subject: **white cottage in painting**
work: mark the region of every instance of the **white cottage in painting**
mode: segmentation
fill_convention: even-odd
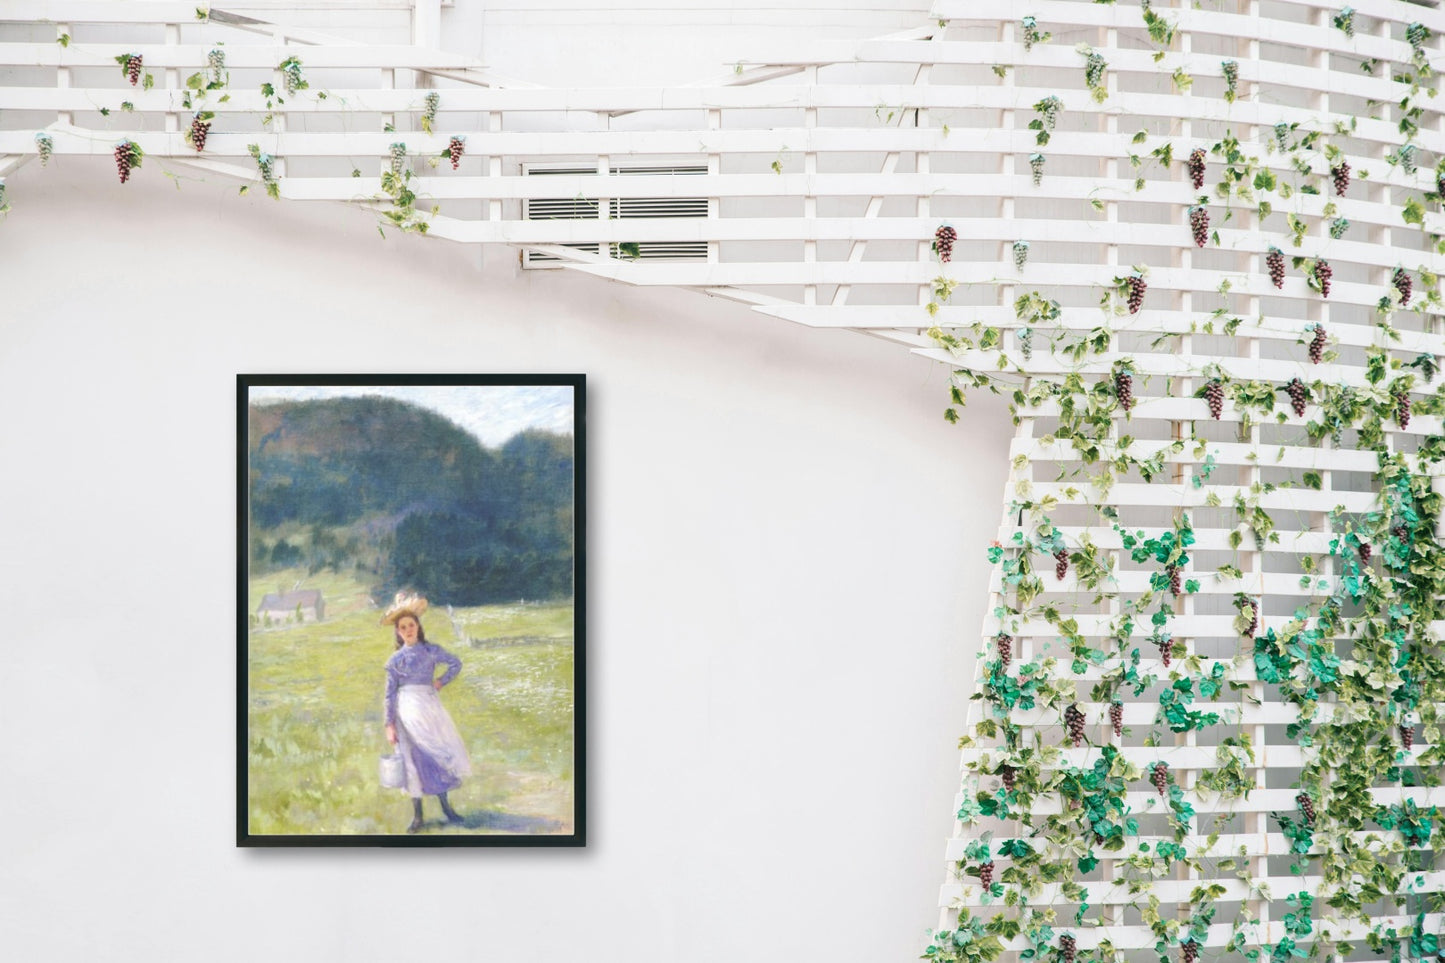
[[[324,616],[324,601],[320,590],[301,590],[281,593],[269,593],[264,596],[256,612],[256,620],[262,623],[320,621]]]

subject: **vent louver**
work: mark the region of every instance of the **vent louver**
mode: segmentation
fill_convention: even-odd
[[[611,220],[677,218],[704,218],[708,216],[708,199],[704,197],[630,197],[609,199],[607,218]],[[661,241],[629,243],[624,241],[609,244],[609,256],[651,260],[707,260],[707,243],[703,241]],[[524,215],[527,220],[565,220],[598,219],[600,202],[595,198],[573,197],[569,198],[534,198],[524,202]],[[684,166],[634,166],[614,168],[609,172],[618,175],[668,175],[689,176],[706,174],[707,168],[701,165]],[[527,176],[588,175],[596,173],[596,167],[572,168],[527,169]],[[527,266],[540,266],[557,263],[560,258],[529,250],[525,262]],[[562,245],[593,254],[600,253],[599,243]]]

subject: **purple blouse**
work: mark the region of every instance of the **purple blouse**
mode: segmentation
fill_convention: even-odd
[[[439,681],[444,686],[453,680],[461,669],[461,660],[436,644],[419,642],[412,646],[405,646],[395,651],[386,664],[385,723],[393,726],[396,721],[397,692],[401,685],[433,685],[437,664],[442,663],[448,666]]]

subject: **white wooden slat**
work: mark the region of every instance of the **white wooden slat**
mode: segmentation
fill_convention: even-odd
[[[1242,319],[1236,337],[1240,340],[1295,342],[1300,339],[1306,320],[1254,316],[1245,311],[1228,312],[1222,319],[1201,318],[1199,314],[1151,307],[1139,314],[1113,318],[1110,326],[1114,333],[1141,333],[1150,335],[1223,334],[1223,322],[1232,317]],[[918,305],[816,306],[786,304],[757,306],[758,312],[814,327],[866,328],[874,327],[912,327],[922,325]],[[1012,304],[989,305],[943,305],[927,324],[945,329],[962,329],[976,322],[1009,330],[1021,327]],[[1387,342],[1395,351],[1411,353],[1443,353],[1445,337],[1427,332],[1398,330],[1399,339]],[[1381,340],[1378,326],[1340,323],[1329,326],[1331,342],[1359,347],[1372,346]],[[1085,333],[1098,326],[1098,314],[1071,312],[1039,329],[1041,335],[1059,331]],[[1016,277],[1015,285],[1022,290],[1047,287],[1052,280],[1047,274],[1053,264],[1030,261],[1030,267]],[[1212,320],[1212,330],[1204,328]]]
[[[1140,902],[1142,892],[1156,897],[1162,902],[1190,902],[1190,894],[1200,885],[1196,879],[1158,879],[1133,889],[1126,883],[1094,883],[1087,885],[1089,904],[1096,906],[1115,904],[1131,905]],[[1273,877],[1245,880],[1225,877],[1218,881],[1224,892],[1216,897],[1216,902],[1227,904],[1251,898],[1257,887],[1263,886],[1278,899],[1303,891],[1313,894],[1319,893],[1325,881],[1319,876],[1302,875],[1295,877]],[[1403,883],[1398,892],[1436,893],[1445,890],[1445,874],[1429,872],[1407,874],[1410,880],[1420,879],[1420,883],[1413,888]],[[984,900],[976,879],[961,884],[958,899],[961,905],[995,907],[1000,901],[992,896]],[[1059,884],[1045,884],[1032,901],[1044,904],[1067,904],[1072,902]]]
[[[1034,376],[1061,376],[1072,373],[1088,376],[1110,375],[1118,364],[1127,360],[1136,377],[1168,378],[1198,375],[1202,367],[1198,359],[1189,356],[1128,351],[1111,351],[1091,355],[1077,363],[1038,354],[1028,362],[1016,356],[1009,358],[1009,368]],[[1357,366],[1330,364],[1314,365],[1301,361],[1231,361],[1227,359],[1217,362],[1226,373],[1247,370],[1251,378],[1284,385],[1292,378],[1322,379],[1328,383],[1364,389],[1372,385],[1366,373]],[[999,350],[961,351],[950,355],[951,363],[977,370],[987,370],[998,366]],[[1320,411],[1318,405],[1307,405],[1304,416],[1294,415],[1289,409],[1286,397],[1280,393],[1275,413],[1286,417],[1282,423],[1302,425],[1319,417]],[[1421,378],[1412,390],[1412,394],[1433,395],[1437,387]],[[1227,421],[1241,420],[1233,411],[1233,403],[1226,400],[1226,408],[1232,415]],[[1202,406],[1194,417],[1201,422],[1210,416]],[[1262,415],[1255,410],[1250,416],[1257,420]]]
[[[1273,700],[1258,707],[1248,703],[1230,703],[1225,692],[1218,702],[1199,697],[1190,708],[1220,714],[1225,720],[1225,728],[1232,726],[1275,726],[1299,721],[1299,710],[1291,704]],[[1121,755],[1140,766],[1160,759],[1185,769],[1213,768],[1218,752],[1206,746],[1116,746]],[[1255,757],[1267,756],[1283,769],[1298,769],[1312,751],[1290,743],[1282,746],[1254,745]],[[1062,727],[1065,705],[1054,708],[1009,710],[1009,719],[1020,726]],[[1158,701],[1127,701],[1124,705],[1124,725],[1129,726],[1151,726],[1159,716],[1160,707]],[[1089,768],[1101,757],[1101,746],[1113,743],[1112,737],[1097,747],[1060,750],[1058,767]],[[1104,724],[1108,718],[1108,705],[1080,699],[1076,704],[1091,724]],[[1314,723],[1327,724],[1338,718],[1343,710],[1331,703],[1319,703],[1315,710]],[[961,749],[963,759],[977,759],[987,755],[996,760],[1008,755],[999,749]],[[1412,751],[1418,753],[1429,747],[1419,742]],[[1390,708],[1381,704],[1377,709],[1382,716]],[[1343,719],[1352,719],[1346,712]]]
[[[1244,855],[1277,855],[1290,852],[1291,843],[1281,833],[1255,834],[1228,833],[1215,835],[1187,835],[1180,843],[1192,854],[1205,858],[1239,858],[1242,849]],[[1372,838],[1396,841],[1400,835],[1397,831],[1377,830],[1344,834],[1353,841],[1362,843]],[[950,861],[968,861],[965,850],[968,841],[960,837],[953,837],[947,842],[946,859]],[[1148,845],[1152,848],[1161,841],[1174,842],[1174,836],[1141,835],[1130,838],[1131,846]],[[1401,846],[1404,850],[1423,851],[1429,847]],[[1316,845],[1311,847],[1311,854],[1318,854],[1323,847]],[[995,833],[1000,839],[1010,838],[1008,833]],[[1008,862],[1002,857],[995,856],[995,861],[1001,864]]]
[[[1070,44],[1042,44],[1026,52],[1022,43],[1000,44],[983,41],[948,41],[941,43],[926,43],[919,41],[865,41],[857,46],[856,60],[869,63],[911,63],[975,65],[996,62],[1017,65],[1069,66],[1082,70],[1083,59]],[[1231,37],[1255,37],[1264,42],[1315,50],[1337,50],[1334,43],[1302,44],[1302,25],[1273,22],[1261,18],[1259,34],[1246,28],[1244,33],[1225,33]],[[1115,48],[1109,51],[1109,69],[1153,73],[1166,80],[1173,67],[1160,71],[1162,64],[1153,60],[1153,50]],[[1404,42],[1357,36],[1363,42],[1358,51],[1340,50],[1344,54],[1404,63],[1409,63],[1410,49]],[[785,57],[768,57],[769,62],[789,63]],[[1328,32],[1319,32],[1320,41],[1331,37]],[[1247,26],[1254,18],[1238,17]],[[1049,29],[1049,25],[1040,19],[1040,29]],[[1145,27],[1141,18],[1137,27],[1141,33]]]
[[[1073,929],[1079,950],[1093,950],[1106,939],[1118,950],[1153,949],[1157,939],[1148,927],[1105,926]],[[1268,921],[1251,928],[1260,943],[1275,944],[1290,935],[1281,921]],[[1342,920],[1332,925],[1332,932],[1340,939],[1361,939],[1370,931],[1370,927],[1353,920]],[[1234,930],[1227,924],[1215,924],[1208,927],[1204,947],[1222,947],[1230,942]],[[1417,917],[1403,914],[1378,916],[1375,921],[1382,926],[1396,928],[1401,932],[1409,932],[1417,921]],[[1445,921],[1445,914],[1427,912],[1418,920],[1428,933],[1438,932]],[[1001,941],[1007,950],[1021,951],[1032,948],[1027,937],[1021,936]],[[940,905],[949,906],[960,891],[957,887],[944,886],[940,894]],[[1307,945],[1313,942],[1315,934],[1297,938],[1298,943]]]
[[[1141,675],[1152,675],[1161,680],[1173,681],[1184,676],[1174,674],[1180,671],[1172,662],[1169,669],[1162,668],[1162,661],[1156,658],[1156,648],[1146,639],[1146,632],[1137,632],[1127,648],[1139,648],[1141,659],[1138,669]],[[1014,635],[1015,640],[1029,640],[1038,654],[1034,660],[1052,658],[1063,664],[1070,661],[1071,655],[1067,647],[1060,642],[1055,631],[1038,633],[1018,632]],[[1227,682],[1253,683],[1260,681],[1252,664],[1234,666],[1230,660],[1200,659],[1204,671],[1210,671],[1217,662],[1228,667],[1223,679]],[[1078,685],[1091,687],[1106,678],[1106,672],[1119,669],[1120,660],[1109,660],[1101,666],[1091,666],[1083,672],[1070,674]],[[1149,727],[1156,724],[1155,716],[1149,715],[1142,720],[1126,723],[1128,727]],[[1237,726],[1237,703],[1226,702],[1233,724]],[[1020,674],[1012,670],[1005,674],[1012,678],[1019,678]],[[984,650],[985,657],[992,646],[990,639]],[[1094,722],[1099,725],[1104,725],[1101,717]],[[1255,719],[1250,725],[1264,724]],[[1199,629],[1197,634],[1204,636],[1204,629]]]
[[[203,4],[157,0],[127,0],[123,4],[110,0],[8,0],[0,9],[0,22],[47,22],[112,24],[127,23],[195,23],[197,7]]]
[[[1088,111],[1089,95],[1022,83],[1003,87],[992,83],[925,86],[864,83],[833,86],[782,85],[598,88],[447,88],[443,92],[442,112],[481,110],[579,112],[615,115],[640,111],[691,111],[709,109],[858,109],[859,124],[881,129],[888,126],[883,110],[1004,108],[1032,112],[1034,104],[1048,95],[1060,97],[1065,116]],[[1230,122],[1238,128],[1258,123],[1268,126],[1281,119],[1308,119],[1328,133],[1334,133],[1319,113],[1272,103],[1239,103],[1225,106],[1207,98],[1184,105],[1189,117]],[[290,101],[281,109],[308,112],[336,110],[339,102],[371,110],[416,109],[417,90],[326,87],[331,104],[308,97]],[[1308,90],[1322,83],[1329,91],[1365,99],[1398,100],[1402,91],[1395,81],[1371,76],[1348,77],[1296,68],[1297,89]],[[335,54],[324,59],[310,47],[227,45],[229,67],[268,68],[292,54],[309,67],[337,67]],[[141,52],[149,65],[154,57],[141,46],[113,44],[89,45],[71,44],[54,58],[70,66],[113,66],[116,53]],[[48,88],[9,88],[0,106],[18,109],[42,109],[56,102],[71,103],[77,96]],[[1127,95],[1136,115],[1166,114],[1172,106],[1177,113],[1181,105],[1167,94],[1133,93]],[[264,101],[254,87],[233,82],[227,90],[232,99],[217,108],[228,112],[263,109]],[[33,66],[36,53],[47,46],[0,44],[0,65]],[[1385,142],[1395,128],[1382,120],[1359,116],[1352,138]],[[205,66],[204,50],[176,45],[188,59],[172,53],[156,64],[201,70]],[[1217,60],[1190,65],[1198,77],[1220,77]],[[141,102],[164,94],[158,89],[140,93]],[[1429,102],[1423,106],[1428,116],[1442,110]],[[84,51],[83,59],[65,56],[71,51]],[[1153,63],[1145,73],[1158,74]],[[375,65],[358,62],[356,69]]]
[[[1242,660],[1237,666],[1229,659],[1202,659],[1203,671],[1211,672],[1216,661],[1225,665],[1227,677],[1253,679],[1252,643],[1241,639],[1233,625],[1233,610],[1231,606],[1227,615],[1192,615],[1189,624],[1189,638],[1236,639],[1239,656]],[[1071,611],[1066,610],[1061,614],[1076,620],[1079,633],[1097,647],[1102,639],[1107,642],[1119,627],[1118,615]],[[1010,632],[1017,638],[1031,637],[1052,640],[1060,639],[1060,629],[1039,617],[1022,620],[1017,626],[1010,620]],[[1260,599],[1260,573],[1246,571],[1241,579],[1229,581],[1228,587],[1256,599]],[[1261,614],[1259,632],[1262,637],[1271,627],[1278,632],[1290,619],[1282,616]],[[1079,679],[1097,679],[1100,674],[1118,668],[1119,662],[1107,658],[1101,665],[1092,667],[1079,674]],[[1146,640],[1152,628],[1147,619],[1135,617],[1131,639]],[[1445,623],[1432,623],[1431,636],[1445,632]],[[1214,578],[1213,573],[1196,573],[1201,582]],[[989,631],[985,651],[992,642],[993,631]],[[1019,674],[1011,665],[1008,674]],[[1147,650],[1141,653],[1152,658],[1153,654]]]
[[[1131,422],[1154,421],[1193,421],[1199,419],[1198,399],[1190,398],[1136,396],[1135,405],[1129,413]],[[1416,415],[1411,418],[1409,427],[1405,429],[1387,425],[1385,430],[1398,435],[1409,435],[1426,436],[1441,432],[1441,421],[1439,416]],[[1053,418],[1059,415],[1059,407],[1057,401],[1049,400],[1030,408],[1029,413],[1032,417]],[[950,358],[946,353],[920,349],[915,352],[948,363]]]
[[[1289,555],[1308,554],[1322,554],[1329,551],[1329,541],[1337,536],[1333,533],[1284,531],[1279,533],[1280,541],[1265,546],[1265,554],[1276,553]],[[1079,545],[1085,534],[1099,549],[1114,550],[1121,548],[1121,536],[1110,527],[1098,526],[1091,528],[1066,525],[1055,525],[1068,546]],[[1194,530],[1195,552],[1231,550],[1227,538],[1233,530],[1207,528]],[[1000,542],[1010,544],[1014,532],[1023,531],[1028,535],[1034,526],[1026,523],[1023,529],[1011,525],[1000,528]],[[1123,528],[1132,534],[1145,529],[1138,525],[1127,525]],[[1197,576],[1215,578],[1211,570],[1196,571]],[[1362,470],[1358,468],[1350,469],[1346,466],[1336,466],[1336,470]],[[1198,619],[1207,619],[1207,616],[1194,616]],[[1232,510],[1232,505],[1222,506]]]
[[[1211,493],[1228,505],[1236,494],[1248,499],[1252,494],[1242,486],[1212,483],[1199,489],[1192,486],[1156,482],[1151,484],[1125,482],[1112,486],[1111,497],[1119,503],[1137,507],[1149,506],[1170,507],[1202,504]],[[1343,506],[1346,511],[1367,511],[1374,507],[1376,496],[1373,492],[1319,491],[1295,489],[1281,490],[1258,495],[1259,505],[1267,510],[1281,511],[1294,510],[1328,512],[1337,506]],[[1036,499],[1052,495],[1063,501],[1068,500],[1067,491],[1078,486],[1060,482],[1034,482],[1031,489]]]
[[[1410,49],[1405,43],[1359,32],[1353,39],[1333,28],[1217,10],[1165,7],[1156,10],[1181,32],[1238,39],[1250,39],[1309,50],[1324,50],[1341,53],[1357,53],[1361,56],[1408,60]],[[1056,26],[1101,26],[1144,31],[1145,25],[1139,7],[1126,5],[1090,5],[1052,0],[1029,4],[1029,13],[1037,18],[1041,28],[1048,31]],[[994,19],[983,10],[962,0],[944,0],[933,8],[938,17],[951,20]],[[1445,30],[1445,19],[1437,10],[1418,6],[1408,14],[1438,32]],[[1338,4],[1321,4],[1309,5],[1333,14],[1341,8]],[[1402,16],[1397,3],[1387,16],[1393,21]],[[1367,17],[1381,14],[1364,13],[1363,4],[1358,9]]]
[[[1212,793],[1185,791],[1185,798],[1199,814],[1213,814],[1243,812],[1290,813],[1297,811],[1297,788],[1255,789],[1245,798],[1225,798]],[[1373,788],[1368,792],[1376,805],[1392,805],[1411,798],[1421,807],[1438,806],[1445,802],[1445,789],[1416,787],[1409,789],[1394,788]],[[1126,809],[1136,813],[1143,813],[1152,805],[1158,806],[1159,797],[1153,788],[1126,792],[1121,797]],[[1038,815],[1059,815],[1065,810],[1058,796],[1034,801],[1030,811]]]
[[[1231,600],[1237,592],[1247,591],[1251,594],[1284,598],[1295,597],[1323,599],[1331,595],[1337,584],[1334,579],[1322,576],[1311,578],[1307,585],[1301,585],[1301,576],[1293,573],[1255,573],[1237,582],[1219,582],[1212,571],[1181,570],[1184,577],[1197,579],[1201,584],[1194,595],[1199,597],[1220,596]],[[1107,584],[1107,590],[1138,596],[1150,590],[1151,572],[1135,571],[1117,571]],[[1062,579],[1054,579],[1050,573],[1043,572],[1045,590],[1063,594],[1090,594],[1071,572]],[[1360,511],[1366,500],[1362,498],[1356,501],[1354,510]],[[1336,505],[1344,499],[1337,492],[1334,497]],[[1172,600],[1176,604],[1183,600],[1182,596]],[[1195,509],[1198,505],[1185,506]]]
[[[929,284],[937,274],[936,266],[915,262],[818,262],[809,264],[778,262],[734,262],[715,264],[655,264],[642,271],[632,262],[580,263],[577,268],[596,275],[635,284],[692,287],[727,285],[852,284]],[[1088,269],[1070,266],[1060,268],[1053,285],[1060,288],[1075,287],[1095,292],[1110,279],[1099,276],[1099,268]],[[1331,297],[1332,302],[1374,307],[1381,293],[1378,287],[1336,281]],[[1150,291],[1184,290],[1193,286],[1188,275],[1164,269],[1150,277]],[[953,272],[961,284],[990,283],[992,279],[985,268],[974,270],[961,269]],[[1247,278],[1235,286],[1237,293],[1261,292],[1268,280]],[[1227,279],[1240,282],[1237,273],[1196,271],[1195,276],[1216,276],[1216,284]],[[952,361],[947,352],[922,352],[948,364]]]
[[[1200,770],[1216,768],[1219,763],[1219,752],[1216,747],[1186,746],[1161,746],[1155,747],[1121,746],[1116,748],[1120,757],[1144,771],[1156,762],[1163,761],[1173,770]],[[1304,765],[1314,751],[1297,745],[1275,746],[1254,747],[1254,762],[1243,762],[1244,768],[1255,769],[1271,768],[1296,769]],[[1098,748],[1070,748],[1061,750],[1057,763],[1042,770],[1047,773],[1066,769],[1089,769],[1102,756]],[[995,766],[1009,754],[996,750],[963,749],[960,760],[966,763],[990,760]],[[1134,712],[1132,720],[1126,710],[1125,725],[1145,727],[1154,721],[1155,713]],[[1107,705],[1088,706],[1094,711],[1089,721],[1092,726],[1107,722]],[[1200,701],[1191,707],[1203,710],[1217,711],[1214,704]],[[1429,743],[1417,742],[1411,751],[1421,754],[1430,748]],[[1245,716],[1237,722],[1252,725],[1257,717]],[[1142,710],[1149,706],[1133,705],[1125,709]],[[1143,783],[1147,777],[1142,775],[1138,782]],[[1284,717],[1294,722],[1294,717]]]
[[[409,45],[366,44],[311,46],[228,44],[226,48],[227,69],[273,68],[290,56],[298,57],[306,70],[337,68],[425,68],[462,69],[485,66],[472,58]],[[0,65],[29,66],[107,67],[116,68],[115,56],[119,53],[137,53],[143,56],[146,68],[181,68],[202,69],[212,45],[178,44],[157,43],[99,44],[73,42],[63,47],[54,43],[0,43]]]

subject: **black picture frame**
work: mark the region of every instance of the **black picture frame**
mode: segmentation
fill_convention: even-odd
[[[237,374],[237,755],[236,842],[238,847],[582,847],[586,845],[586,375],[580,374],[276,374]],[[420,737],[407,740],[407,718],[388,691],[402,645],[382,616],[406,602],[376,590],[397,588],[429,598],[428,614],[420,614],[431,643],[462,658],[462,672],[436,695],[465,747],[473,772],[450,792],[457,823],[444,818],[429,790],[455,781],[456,772],[439,770],[425,750]],[[494,448],[447,414],[471,403],[490,432],[486,399],[560,399],[571,395],[570,467],[556,402],[546,414],[550,428],[527,429]],[[424,825],[411,833],[408,789],[381,789],[379,772],[387,712],[396,713],[404,777],[422,790]],[[564,478],[571,483],[571,606],[559,594],[566,578]],[[262,582],[298,580],[313,586],[263,593]],[[570,733],[563,707],[570,668]],[[410,696],[431,698],[426,685],[411,685]],[[488,747],[505,742],[506,764]],[[337,594],[329,611],[323,583]],[[518,594],[526,584],[538,586],[538,595]],[[556,685],[532,686],[538,673]]]

